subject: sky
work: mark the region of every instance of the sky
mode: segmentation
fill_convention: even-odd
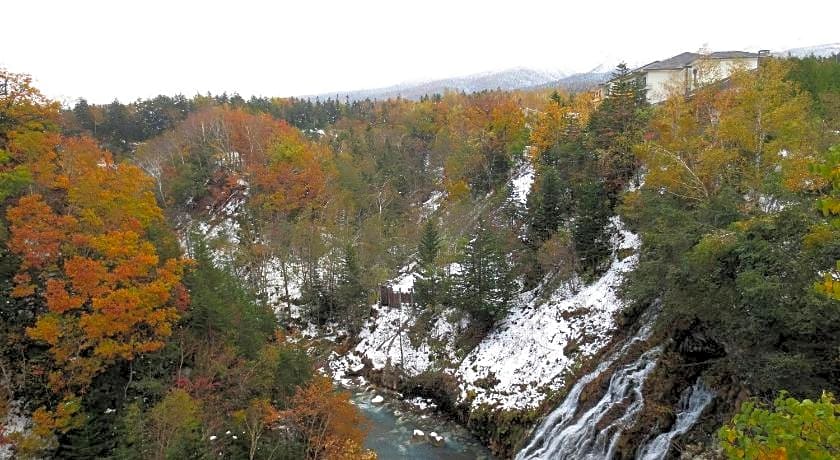
[[[455,76],[514,67],[525,67],[574,73],[623,60],[631,64],[642,64],[706,46],[712,50],[782,50],[794,47],[840,42],[840,2],[835,0],[759,1],[571,1],[372,0],[226,1],[147,0],[133,1],[4,0],[0,6],[0,66],[10,71],[31,74],[44,94],[67,103],[83,96],[92,102],[129,101],[161,94],[238,93],[244,96],[291,96],[380,87],[402,82]]]

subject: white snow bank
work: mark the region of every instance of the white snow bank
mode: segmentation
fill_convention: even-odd
[[[396,292],[401,292],[405,293],[410,292],[413,288],[417,275],[414,270],[416,263],[412,263],[401,270],[399,275],[389,283],[390,287]]]
[[[423,217],[425,218],[429,216],[435,212],[440,206],[446,196],[445,192],[439,191],[433,191],[430,196],[422,205],[423,212],[422,213]]]
[[[616,293],[625,273],[635,266],[638,256],[634,254],[622,260],[614,259],[606,273],[597,281],[574,292],[567,287],[560,287],[546,302],[534,297],[534,292],[525,293],[503,322],[497,327],[462,361],[456,373],[463,379],[461,398],[474,397],[473,404],[485,403],[508,409],[535,407],[544,399],[546,389],[558,390],[564,383],[564,375],[580,358],[593,355],[608,343],[615,326],[613,317],[622,305]],[[623,229],[619,220],[614,219],[613,224],[618,226],[622,242],[620,247],[638,249],[639,237]]]
[[[429,369],[433,363],[432,355],[437,351],[432,346],[431,341],[438,342],[438,352],[447,357],[454,354],[452,342],[459,326],[451,324],[446,318],[450,312],[446,312],[435,322],[429,337],[417,346],[412,345],[408,335],[409,330],[416,320],[408,305],[400,308],[382,307],[377,305],[372,307],[376,312],[377,318],[362,329],[358,345],[349,353],[339,359],[329,362],[335,378],[345,378],[348,371],[358,369],[362,364],[362,357],[368,358],[375,369],[382,369],[388,364],[401,367],[407,375],[417,375]]]
[[[530,161],[525,160],[519,167],[512,177],[511,181],[512,195],[515,200],[520,203],[525,203],[531,188],[534,181],[535,172],[533,166]]]

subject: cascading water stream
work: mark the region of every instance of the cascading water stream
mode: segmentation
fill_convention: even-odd
[[[621,433],[625,426],[633,423],[644,404],[642,386],[647,376],[655,367],[661,348],[656,347],[645,352],[636,361],[617,369],[611,377],[608,390],[592,408],[575,417],[584,388],[626,354],[631,346],[650,337],[657,310],[652,308],[642,319],[642,326],[636,334],[624,343],[622,347],[599,364],[595,370],[578,380],[561,405],[552,412],[537,429],[530,443],[517,454],[516,460],[537,459],[604,459],[612,456]],[[612,421],[608,417],[620,407],[623,413]]]
[[[637,456],[637,460],[660,460],[665,458],[671,445],[671,441],[677,436],[684,434],[695,424],[704,410],[714,398],[714,393],[705,386],[699,379],[693,386],[685,390],[681,396],[676,420],[671,430],[660,434],[642,448]]]

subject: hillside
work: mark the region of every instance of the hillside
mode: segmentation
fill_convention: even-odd
[[[811,57],[766,60],[755,70],[735,69],[724,85],[709,85],[651,106],[634,78],[620,78],[604,101],[587,92],[505,90],[556,83],[558,77],[522,69],[399,89],[401,97],[319,101],[228,96],[161,97],[124,104],[60,106],[39,93],[29,76],[2,71],[11,93],[0,106],[0,305],[2,458],[374,458],[378,452],[424,452],[465,459],[477,452],[502,458],[750,458],[756,452],[828,459],[835,448],[840,339],[838,190],[840,62]],[[426,92],[452,83],[464,90],[416,100],[401,90]],[[366,420],[385,441],[370,443]]]

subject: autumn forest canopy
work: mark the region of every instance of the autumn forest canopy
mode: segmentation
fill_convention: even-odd
[[[722,395],[704,426],[712,452],[733,458],[837,458],[840,454],[840,404],[840,273],[840,60],[819,58],[767,59],[753,70],[737,70],[726,80],[651,106],[625,66],[618,67],[609,95],[548,90],[431,94],[418,100],[321,100],[220,95],[170,96],[97,106],[81,99],[66,107],[41,95],[29,75],[0,71],[9,91],[0,97],[0,409],[0,442],[21,458],[180,459],[184,458],[333,459],[377,458],[364,444],[367,420],[325,372],[330,355],[350,350],[370,323],[380,287],[407,265],[418,275],[413,288],[411,340],[425,340],[440,317],[465,326],[454,342],[461,358],[504,321],[520,293],[560,286],[573,290],[600,278],[619,254],[620,224],[640,236],[639,263],[620,287],[624,304],[619,323],[630,328],[652,304],[660,308],[654,335],[664,345],[658,380],[703,378]],[[548,406],[523,413],[490,416],[458,407],[457,386],[440,366],[404,386],[433,399],[501,456],[511,456]],[[519,200],[512,179],[533,170],[531,193]],[[12,416],[25,419],[26,430],[11,430]],[[651,426],[669,416],[645,411]]]

